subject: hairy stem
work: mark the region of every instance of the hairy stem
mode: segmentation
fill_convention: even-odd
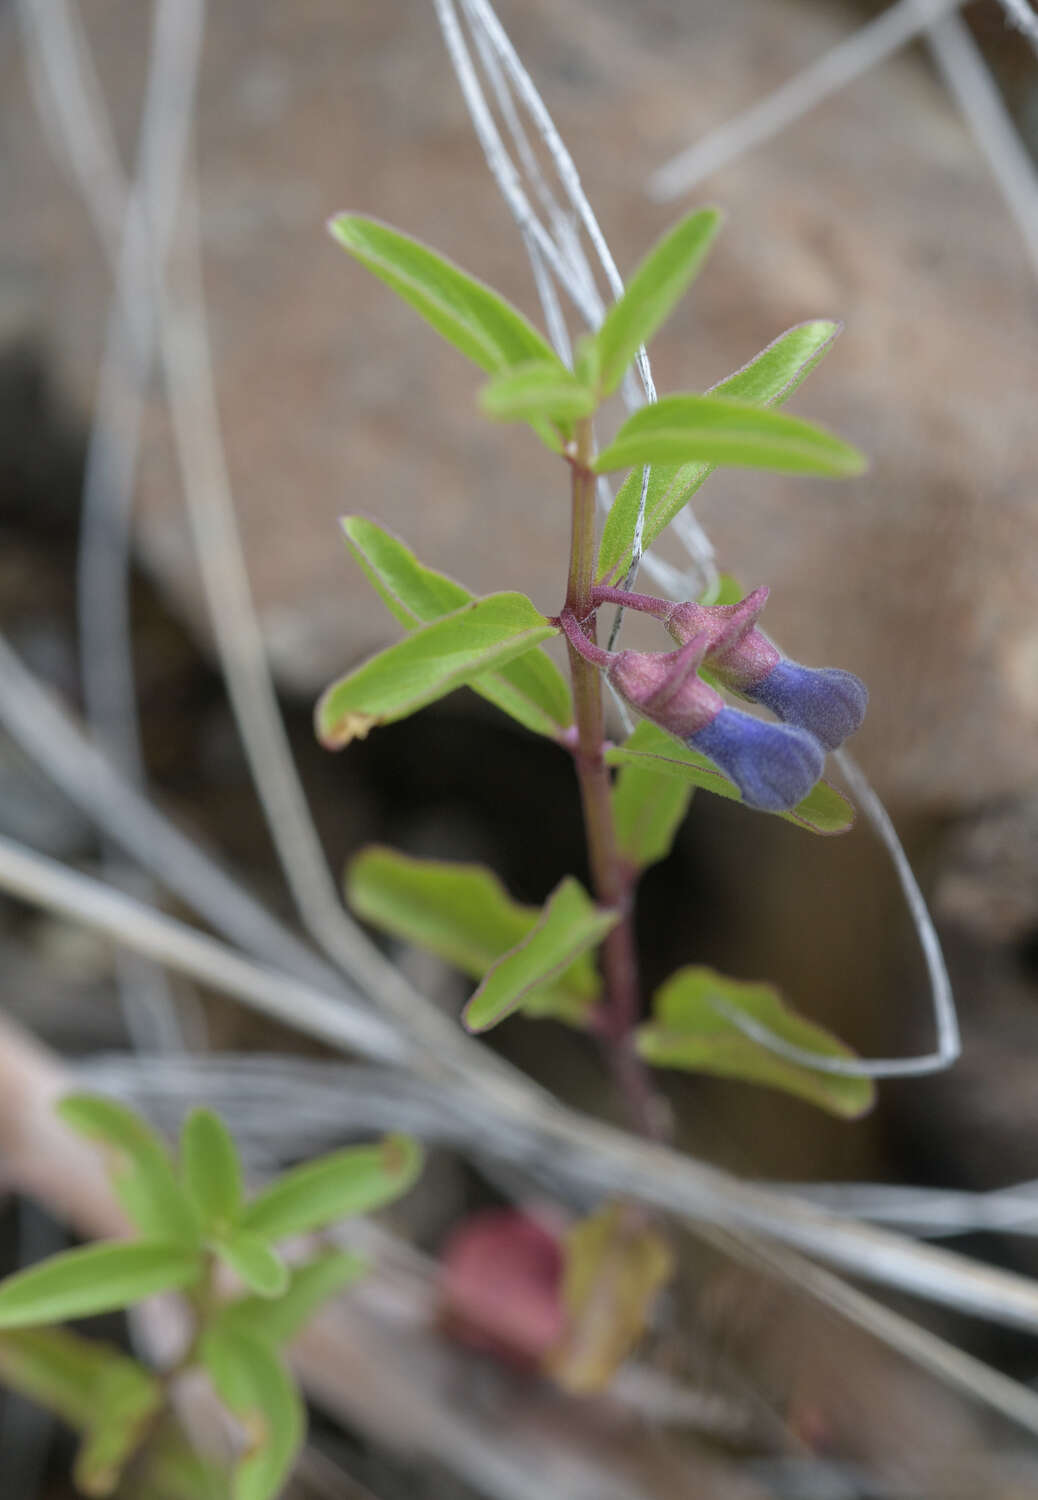
[[[602,943],[602,968],[606,997],[600,1032],[609,1062],[634,1124],[643,1133],[657,1138],[662,1132],[648,1075],[633,1046],[633,1033],[639,1017],[639,985],[633,926],[633,879],[618,851],[612,813],[609,773],[604,758],[604,716],[600,670],[568,639],[577,733],[574,758],[580,790],[593,889],[598,903],[621,912],[621,920]],[[594,647],[596,634],[593,597],[595,477],[590,468],[592,439],[590,421],[577,423],[575,451],[572,457],[572,538],[565,613],[573,617]]]
[[[614,604],[637,611],[647,613],[661,620],[666,620],[676,607],[672,601],[630,592],[626,590],[603,585],[594,585],[592,594],[595,604]]]

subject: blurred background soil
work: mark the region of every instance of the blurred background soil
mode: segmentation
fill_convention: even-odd
[[[728,222],[706,270],[651,352],[660,390],[705,388],[797,321],[834,315],[847,325],[833,352],[796,397],[795,411],[826,423],[868,452],[870,472],[840,485],[731,471],[711,478],[698,507],[726,571],[772,590],[765,624],[795,658],[851,668],[870,684],[871,714],[854,750],[888,803],[941,921],[966,1035],[964,1060],[945,1078],[886,1085],[870,1120],[848,1126],[766,1090],[695,1080],[667,1081],[684,1146],[753,1177],[908,1181],[983,1189],[1038,1176],[1038,282],[989,170],[921,46],[899,54],[676,204],[650,203],[645,180],[676,151],[784,81],[876,9],[828,0],[527,0],[499,10],[573,154],[622,272],[693,202],[719,202]],[[395,636],[338,539],[339,514],[369,513],[405,538],[421,559],[480,591],[519,587],[550,613],[561,599],[569,514],[557,466],[526,433],[489,426],[476,414],[474,372],[331,244],[322,222],[343,207],[380,217],[430,242],[536,314],[519,238],[490,183],[427,2],[302,0],[280,7],[216,0],[210,8],[197,119],[202,236],[218,398],[253,587],[299,765],[333,866],[373,838],[425,856],[487,860],[519,898],[539,902],[565,871],[582,868],[581,833],[569,763],[464,693],[333,758],[312,741],[311,703],[326,681]],[[0,99],[4,212],[0,246],[0,615],[23,659],[75,703],[74,569],[82,466],[108,302],[108,274],[82,206],[38,124],[10,4],[0,7]],[[865,827],[828,841],[700,795],[671,857],[646,877],[638,915],[647,989],[679,963],[704,962],[743,978],[766,978],[864,1052],[888,1055],[931,1046],[923,970],[890,868]],[[216,671],[159,390],[149,402],[135,549],[134,642],[148,773],[156,796],[277,910],[291,914]],[[72,1056],[125,1045],[106,946],[13,902],[0,907],[5,1006],[53,1046]],[[0,830],[64,860],[93,865],[96,833],[5,740],[0,745]],[[132,154],[150,21],[136,0],[87,0],[82,6],[125,159]],[[565,1099],[610,1112],[595,1054],[578,1038],[548,1025],[504,1028],[499,1045]],[[1038,63],[992,0],[964,9],[1030,150],[1038,150]],[[228,1005],[209,1002],[214,1046],[298,1048],[299,1043]],[[1023,1376],[1036,1374],[1034,1350],[966,1328],[958,1333]],[[415,1232],[431,1244],[469,1188],[462,1182]],[[414,972],[450,1007],[463,996],[454,977],[430,965]],[[1032,1272],[1038,1265],[1023,1240],[976,1247]]]

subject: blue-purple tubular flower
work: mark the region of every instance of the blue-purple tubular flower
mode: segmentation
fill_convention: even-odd
[[[808,731],[828,750],[834,750],[859,728],[864,718],[868,700],[868,692],[863,682],[851,672],[835,668],[808,668],[784,657],[758,682],[740,687],[744,696],[764,706],[783,721]]]
[[[806,796],[821,776],[824,759],[823,748],[812,734],[801,728],[759,720],[734,708],[724,706],[708,725],[688,737],[687,744],[713,761],[738,788],[746,805],[765,811],[779,812],[791,810]]]

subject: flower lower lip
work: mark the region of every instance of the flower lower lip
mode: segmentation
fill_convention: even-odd
[[[764,722],[726,706],[710,724],[689,738],[690,746],[708,757],[738,788],[743,800],[749,806],[771,812],[789,811],[805,798],[821,776],[824,760],[824,749],[813,736],[801,728]]]
[[[784,659],[768,674],[757,683],[742,689],[745,696],[767,708],[783,721],[806,729],[828,750],[833,750],[858,729],[864,719],[868,696],[866,687],[854,674],[835,668],[808,668]]]

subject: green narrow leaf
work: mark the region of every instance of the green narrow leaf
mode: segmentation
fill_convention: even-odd
[[[646,720],[639,727],[639,749],[629,748],[633,738],[607,751],[605,757],[608,764],[621,766],[632,764],[680,779],[689,785],[738,802],[743,801],[738,789],[704,757]],[[854,809],[844,797],[825,781],[820,781],[797,807],[787,812],[770,814],[819,834],[832,835],[847,831],[854,824]]]
[[[277,1298],[283,1295],[289,1284],[289,1271],[280,1257],[262,1237],[244,1230],[239,1230],[216,1243],[215,1248],[219,1256],[235,1273],[250,1291],[262,1298]]]
[[[791,328],[776,338],[744,366],[709,389],[711,394],[729,396],[763,406],[781,405],[791,396],[829,351],[842,329],[842,323],[821,319],[807,321]]]
[[[639,347],[647,344],[669,315],[697,274],[721,222],[721,216],[715,208],[694,211],[675,226],[650,250],[628,282],[626,291],[608,310],[595,338],[600,365],[600,381],[603,394],[609,394],[617,388]]]
[[[415,1182],[422,1167],[422,1152],[416,1140],[394,1133],[376,1145],[349,1148],[317,1158],[286,1173],[249,1203],[241,1216],[241,1228],[270,1241],[315,1230],[343,1218],[370,1213],[401,1197]]]
[[[445,575],[423,566],[406,546],[386,530],[363,517],[344,517],[342,524],[352,555],[395,618],[409,630],[436,620],[473,601],[473,596],[461,585]],[[570,689],[559,670],[540,647],[534,647],[496,669],[471,679],[468,686],[532,731],[556,739],[574,722]]]
[[[80,1433],[89,1428],[97,1415],[97,1391],[107,1372],[130,1364],[148,1379],[148,1372],[112,1345],[60,1328],[41,1327],[11,1330],[0,1333],[0,1382],[52,1412]]]
[[[374,846],[362,851],[346,869],[346,897],[351,908],[373,926],[434,953],[479,981],[495,962],[529,936],[541,916],[540,908],[515,902],[494,873],[480,865],[414,859],[389,849]],[[581,954],[554,982],[528,997],[523,1007],[529,1015],[553,1017],[575,1025],[584,1024],[600,993],[600,982],[589,953]]]
[[[201,1357],[219,1397],[243,1425],[249,1446],[235,1468],[232,1493],[235,1500],[273,1500],[286,1480],[305,1436],[305,1411],[295,1383],[271,1345],[242,1329],[216,1328],[205,1334],[201,1344]]]
[[[612,790],[612,801],[617,840],[621,855],[639,870],[666,857],[688,809],[693,789],[689,783],[632,759],[622,765]],[[629,751],[637,751],[642,744],[650,748],[658,744],[656,727],[643,719],[623,746]]]
[[[379,524],[362,516],[345,516],[340,522],[352,555],[377,593],[398,622],[408,629],[437,620],[471,602],[474,596],[463,586],[444,574],[423,565],[403,542]]]
[[[521,313],[483,283],[476,280],[420,242],[378,222],[351,214],[341,214],[330,220],[329,229],[336,241],[414,308],[442,336],[490,375],[532,361],[551,364],[560,371],[565,369],[546,340],[532,326]]]
[[[134,1456],[149,1433],[153,1420],[164,1404],[165,1391],[159,1379],[133,1361],[126,1360],[105,1370],[93,1390],[95,1416],[77,1453],[73,1476],[78,1489],[88,1496],[107,1496],[116,1489],[125,1466]]]
[[[854,1058],[854,1054],[828,1031],[794,1012],[771,985],[735,981],[704,967],[686,967],[674,973],[654,996],[653,1021],[638,1029],[636,1041],[640,1056],[654,1065],[715,1074],[781,1089],[838,1115],[853,1119],[868,1110],[875,1100],[873,1080],[826,1073],[784,1059],[739,1030],[718,1006],[723,1004],[768,1028],[786,1041],[829,1058]]]
[[[514,902],[496,875],[482,865],[417,859],[377,845],[362,850],[347,866],[345,885],[346,900],[356,914],[384,931],[434,953],[472,977],[479,980],[499,956],[524,938],[536,923],[539,909]]]
[[[464,1009],[462,1019],[468,1030],[476,1032],[490,1029],[518,1009],[530,995],[550,984],[566,971],[576,958],[596,946],[616,924],[620,916],[618,912],[597,907],[575,879],[567,876],[552,894],[531,932],[494,964]]]
[[[597,405],[594,391],[554,361],[523,364],[496,376],[480,393],[480,407],[490,417],[503,421],[547,421],[557,426],[566,438],[570,435],[573,421],[591,415]]]
[[[243,1200],[241,1163],[233,1141],[222,1120],[207,1108],[196,1108],[185,1119],[181,1141],[181,1162],[186,1186],[208,1231],[223,1230],[234,1223]]]
[[[217,1317],[218,1325],[247,1330],[279,1347],[293,1340],[323,1303],[343,1288],[366,1273],[369,1264],[360,1256],[350,1252],[334,1250],[321,1254],[290,1272],[288,1286],[283,1294],[273,1299],[256,1296],[247,1296],[225,1306]]]
[[[777,338],[744,367],[716,385],[709,394],[729,396],[764,406],[782,405],[828,352],[840,330],[840,325],[820,319],[793,327]],[[655,466],[650,475],[643,544],[648,547],[684,507],[716,466],[712,463]],[[641,494],[642,474],[640,468],[626,478],[611,508],[603,530],[596,575],[599,580],[623,578],[630,565],[634,532]]]
[[[0,1282],[0,1328],[14,1328],[85,1316],[127,1307],[158,1292],[185,1287],[198,1281],[204,1262],[197,1252],[178,1245],[138,1242],[129,1245],[118,1241],[66,1251]]]
[[[137,1449],[146,1428],[163,1403],[164,1393],[160,1381],[149,1371],[111,1345],[59,1328],[36,1328],[0,1333],[0,1378],[6,1386],[51,1411],[85,1437],[75,1464],[75,1482],[81,1491],[90,1496],[111,1494],[126,1462]]]
[[[414,630],[407,638],[382,652],[328,688],[316,706],[317,736],[327,748],[340,749],[357,737],[363,738],[375,725],[397,721],[558,633],[522,593],[499,593],[482,598],[429,625]]]
[[[192,1204],[176,1176],[170,1156],[160,1137],[144,1119],[123,1105],[105,1097],[86,1094],[68,1094],[57,1104],[57,1112],[62,1121],[78,1134],[109,1149],[109,1177],[124,1211],[146,1238],[195,1247],[200,1243],[200,1225]]]
[[[634,465],[700,462],[796,474],[844,477],[862,473],[866,463],[860,452],[822,428],[798,418],[726,396],[681,394],[664,398],[631,414],[612,442],[592,463],[596,473],[605,473]]]

